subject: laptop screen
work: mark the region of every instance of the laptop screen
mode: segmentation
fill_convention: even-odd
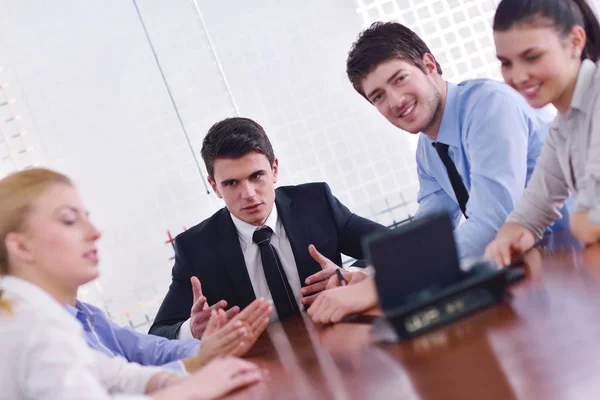
[[[453,232],[453,225],[449,216],[444,213],[424,217],[402,226],[386,234],[367,237],[364,242],[365,252],[370,260],[376,272],[375,277],[382,309],[386,311],[399,307],[453,283],[462,278],[463,274],[460,268]]]

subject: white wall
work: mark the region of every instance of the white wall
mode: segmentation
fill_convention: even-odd
[[[282,1],[138,0],[137,5],[148,34],[148,41],[133,1],[119,0],[88,1],[62,0],[54,2],[0,0],[0,82],[7,82],[6,97],[13,100],[11,112],[22,117],[18,129],[33,146],[0,142],[0,147],[21,153],[23,160],[17,163],[5,156],[0,175],[36,163],[66,172],[78,183],[95,222],[104,232],[100,244],[102,278],[82,290],[82,297],[107,309],[116,320],[145,331],[169,285],[172,250],[167,241],[167,229],[174,235],[214,213],[223,203],[205,190],[204,166],[196,164],[204,134],[214,122],[232,115],[249,116],[263,125],[270,137],[281,164],[281,185],[326,180],[339,198],[355,212],[388,225],[405,218],[416,210],[416,180],[413,140],[390,125],[352,89],[345,75],[345,60],[348,49],[360,30],[374,20],[395,19],[410,26],[425,38],[443,66],[446,78],[455,81],[477,76],[499,77],[494,55],[490,24],[496,0],[374,0]],[[0,126],[5,137],[8,125]]]

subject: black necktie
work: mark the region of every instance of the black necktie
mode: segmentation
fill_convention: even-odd
[[[438,142],[431,143],[436,150],[447,171],[450,181],[461,210],[465,218],[469,218],[466,214],[466,205],[469,198],[469,195],[460,176],[454,163],[448,153],[449,145]]]
[[[273,233],[272,229],[268,227],[264,227],[255,231],[253,235],[253,241],[259,246],[264,273],[270,290],[277,313],[280,320],[299,312],[299,308],[278,255],[274,247],[270,244],[270,240]]]

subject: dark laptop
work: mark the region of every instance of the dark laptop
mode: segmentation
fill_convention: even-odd
[[[375,337],[391,338],[382,332],[389,332],[392,327],[396,335],[392,340],[410,338],[463,317],[506,299],[508,284],[523,277],[524,271],[518,268],[498,268],[491,260],[481,259],[474,263],[468,272],[461,271],[454,235],[452,221],[447,213],[430,215],[407,224],[387,233],[374,235],[366,238],[363,243],[365,253],[375,269],[375,278],[380,304],[385,316],[375,321],[374,328]]]
[[[438,213],[413,221],[387,233],[367,237],[363,242],[365,253],[376,271],[375,278],[381,306],[384,312],[393,310],[409,303],[422,300],[464,278],[465,274],[461,270],[453,233],[453,225],[448,213]]]

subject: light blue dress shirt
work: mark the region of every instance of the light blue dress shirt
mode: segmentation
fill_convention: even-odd
[[[522,195],[532,173],[553,116],[548,112],[536,110],[529,106],[524,98],[504,83],[485,79],[474,79],[457,84],[447,83],[447,97],[437,141],[449,145],[449,154],[455,165],[469,194],[469,200],[466,206],[466,213],[469,218],[459,224],[462,214],[445,168],[429,137],[420,133],[416,154],[419,185],[417,217],[444,210],[449,212],[455,222],[455,234],[460,258],[481,256]],[[568,229],[568,212],[562,209],[563,218],[554,224],[552,230]]]
[[[120,327],[108,318],[103,311],[89,304],[77,301],[75,306],[66,306],[70,313],[83,324],[86,341],[91,348],[102,352],[112,357],[121,356],[131,362],[152,366],[160,366],[175,371],[183,372],[184,368],[179,360],[196,354],[201,342],[195,339],[177,340],[171,340],[153,335],[139,333],[129,328]]]

